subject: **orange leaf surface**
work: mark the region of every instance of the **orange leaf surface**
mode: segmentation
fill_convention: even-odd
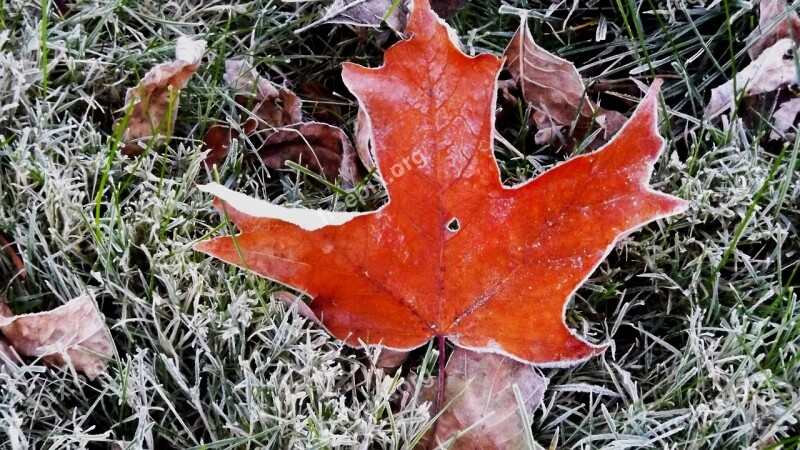
[[[685,201],[651,190],[647,183],[664,144],[656,129],[658,82],[649,92],[634,115],[610,143],[598,151],[572,159],[530,181],[511,188],[502,185],[492,150],[496,79],[502,63],[493,55],[466,56],[452,41],[446,25],[435,16],[426,0],[416,2],[408,27],[410,37],[387,50],[383,67],[371,69],[349,64],[344,67],[343,78],[366,112],[373,135],[371,148],[391,201],[374,213],[341,213],[282,207],[248,197],[213,183],[202,188],[218,197],[217,204],[242,232],[236,236],[219,237],[197,244],[198,250],[301,290],[313,297],[310,307],[330,333],[352,345],[364,343],[398,349],[413,349],[435,336],[444,336],[461,347],[507,355],[521,361],[543,365],[564,365],[586,359],[605,348],[587,343],[568,328],[563,319],[567,301],[622,235],[653,220],[683,210]]]

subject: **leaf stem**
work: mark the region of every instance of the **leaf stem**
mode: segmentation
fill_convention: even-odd
[[[446,384],[446,375],[445,352],[445,338],[442,334],[437,336],[439,349],[438,362],[438,375],[439,387],[437,397],[437,409],[436,407],[437,414],[441,411],[444,405],[444,396]]]
[[[442,412],[444,405],[446,382],[446,375],[445,352],[446,348],[444,335],[437,335],[439,351],[438,358],[438,379],[436,408],[432,417],[437,417],[430,435],[431,437],[427,446],[429,450],[436,447],[436,429],[438,425],[438,417]]]

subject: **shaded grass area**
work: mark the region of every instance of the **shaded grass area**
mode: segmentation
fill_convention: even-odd
[[[92,291],[106,316],[118,351],[106,374],[92,383],[69,371],[31,366],[0,374],[0,443],[9,448],[105,448],[117,440],[132,448],[403,448],[423,430],[430,416],[405,378],[410,372],[429,372],[434,350],[421,348],[397,377],[372,369],[376,352],[347,349],[269,297],[281,287],[191,251],[192,243],[212,233],[229,231],[194,184],[208,180],[198,149],[203,131],[219,121],[237,123],[243,114],[221,82],[222,62],[229,56],[249,57],[276,81],[288,83],[305,101],[306,115],[323,115],[351,131],[356,109],[340,78],[340,64],[347,59],[375,67],[394,37],[385,31],[326,26],[296,36],[293,31],[317,18],[321,2],[241,2],[78,1],[65,17],[56,12],[51,2],[0,1],[0,231],[17,245],[29,276],[18,278],[7,254],[0,254],[0,291],[17,312],[46,310],[84,292]],[[800,222],[797,142],[765,142],[769,125],[744,127],[737,113],[710,124],[701,118],[710,90],[747,63],[744,40],[756,20],[752,4],[727,2],[689,3],[615,0],[576,4],[472,2],[452,20],[467,51],[501,53],[524,10],[539,45],[573,61],[591,84],[588,94],[605,106],[630,111],[641,94],[630,76],[647,83],[654,74],[665,79],[664,102],[670,115],[661,128],[671,141],[652,183],[693,202],[684,216],[653,224],[623,241],[576,296],[566,321],[593,341],[614,340],[608,353],[574,368],[546,371],[553,380],[532,428],[535,438],[544,445],[559,431],[559,448],[789,448],[800,440],[800,311],[796,293]],[[205,38],[210,46],[202,68],[182,93],[178,123],[165,151],[128,161],[116,155],[113,130],[127,88],[135,85],[152,65],[172,57],[174,39],[184,34]],[[343,210],[343,195],[300,171],[272,172],[243,157],[255,149],[236,146],[216,176],[233,188],[284,204]],[[508,185],[530,178],[566,157],[551,147],[534,146],[525,106],[519,105],[500,123],[502,136],[513,146],[497,145],[496,154]],[[370,179],[372,198],[360,209],[372,209],[386,200],[378,180]],[[766,119],[772,111],[755,111]]]

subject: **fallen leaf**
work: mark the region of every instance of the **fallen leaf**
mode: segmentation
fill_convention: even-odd
[[[583,81],[574,64],[547,51],[535,43],[527,25],[526,17],[522,16],[521,24],[505,51],[505,66],[519,85],[524,99],[534,110],[533,119],[538,129],[535,139],[536,144],[543,144],[551,141],[575,122],[575,130],[572,135],[582,138],[593,127],[603,129],[602,138],[591,148],[595,148],[606,141],[618,131],[628,119],[623,114],[599,107],[586,97]]]
[[[331,180],[341,175],[346,185],[353,186],[359,177],[355,151],[345,133],[337,127],[319,122],[302,122],[301,101],[294,93],[260,76],[249,64],[242,60],[227,60],[224,80],[234,91],[237,102],[241,104],[254,103],[253,114],[257,119],[251,117],[241,125],[242,131],[258,150],[258,156],[269,167],[276,169],[286,168],[285,161],[291,161],[301,164]],[[203,151],[208,151],[205,161],[208,166],[218,164],[227,156],[232,140],[242,138],[240,131],[228,125],[215,125],[210,127],[203,139]]]
[[[711,98],[707,107],[707,118],[713,118],[732,108],[738,95],[745,97],[771,92],[799,82],[793,55],[797,48],[791,39],[781,39],[762,53],[759,57],[746,67],[737,73],[734,80],[730,80],[711,91]],[[734,82],[736,87],[734,92]]]
[[[331,334],[352,346],[379,345],[398,350],[414,349],[436,336],[445,337],[460,347],[502,354],[521,361],[546,366],[563,366],[583,361],[606,347],[590,344],[568,328],[563,318],[569,298],[598,265],[621,237],[655,219],[678,213],[686,207],[685,201],[652,190],[647,183],[665,142],[657,132],[659,82],[655,82],[631,118],[610,143],[598,151],[576,157],[523,184],[511,188],[503,186],[492,150],[497,75],[502,62],[491,54],[468,57],[456,47],[446,25],[435,16],[425,0],[416,2],[408,27],[410,36],[387,51],[384,65],[374,70],[346,63],[342,77],[368,114],[373,132],[373,152],[391,201],[377,211],[361,213],[334,212],[282,207],[258,200],[213,183],[200,188],[218,197],[215,202],[242,231],[235,239],[227,235],[196,244],[196,249],[302,291],[314,299],[309,305]]]
[[[430,2],[433,10],[441,19],[448,19],[465,7],[469,0],[433,0]]]
[[[800,113],[800,98],[793,98],[781,104],[772,116],[772,120],[774,128],[770,133],[771,140],[782,140],[794,141],[797,132],[798,116]]]
[[[202,152],[208,151],[204,159],[204,163],[209,167],[218,166],[225,158],[229,152],[231,144],[236,140],[240,138],[241,134],[239,131],[230,126],[217,124],[210,127],[206,132],[203,138],[203,143],[200,150]]]
[[[429,442],[432,438],[438,447],[452,450],[469,449],[517,449],[530,448],[530,439],[526,436],[530,431],[534,413],[541,403],[549,380],[531,366],[500,355],[475,352],[457,347],[447,363],[447,377],[444,400],[446,408],[430,431],[417,448],[431,448]],[[437,396],[438,382],[422,389],[421,398],[432,399]],[[514,390],[515,386],[519,394],[519,400]]]
[[[787,12],[788,8],[785,0],[761,0],[759,8],[760,10],[759,25],[746,39],[748,47],[748,54],[753,61],[766,49],[772,46],[780,39],[794,37],[796,43],[800,43],[800,19],[795,11]]]
[[[286,88],[276,84],[261,76],[245,60],[235,59],[225,61],[225,73],[223,77],[227,85],[234,91],[239,103],[244,104],[253,101],[256,105],[252,110],[253,114],[264,123],[259,123],[259,128],[270,127],[280,127],[301,122],[302,118],[301,102],[295,94]]]
[[[407,28],[409,9],[408,0],[336,0],[327,8],[321,18],[308,25],[297,30],[297,34],[322,24],[343,24],[364,27],[377,28],[385,21],[389,28],[397,32],[402,32]],[[460,10],[467,4],[467,0],[432,0],[431,4],[434,11],[442,18],[448,18]]]
[[[341,108],[342,100],[335,92],[323,84],[314,80],[308,80],[299,86],[300,91],[308,101],[306,102],[308,114],[314,121],[326,123],[337,126],[342,124],[342,112]]]
[[[327,8],[321,18],[304,27],[300,28],[295,32],[299,33],[323,24],[341,24],[375,28],[380,26],[385,21],[390,28],[396,31],[401,31],[406,28],[408,9],[404,1],[400,0],[394,8],[395,0],[335,0],[332,4]]]
[[[356,164],[356,153],[345,133],[337,127],[317,122],[301,123],[278,129],[260,131],[254,136],[264,140],[258,145],[258,154],[262,161],[269,167],[276,169],[286,168],[285,161],[292,161],[307,167],[311,170],[324,176],[329,180],[334,180],[337,176],[341,175],[346,185],[354,186],[359,177],[358,170]]]
[[[393,373],[403,365],[408,359],[410,352],[406,351],[400,351],[387,348],[382,348],[375,364],[375,366],[389,373]]]
[[[0,303],[0,328],[6,341],[19,354],[24,356],[41,357],[45,363],[56,366],[72,365],[77,371],[82,372],[90,379],[94,379],[105,370],[107,364],[106,359],[113,355],[113,346],[103,316],[98,310],[92,297],[88,295],[82,295],[51,311],[30,314],[14,315],[5,303]]]
[[[202,40],[194,40],[181,36],[177,41],[175,54],[176,60],[160,64],[150,70],[137,86],[128,90],[125,101],[126,109],[131,108],[122,137],[123,153],[127,156],[136,156],[142,153],[152,139],[157,146],[163,144],[165,137],[173,129],[179,106],[179,93],[187,84],[189,79],[198,69],[207,43]],[[123,118],[117,122],[122,124]]]

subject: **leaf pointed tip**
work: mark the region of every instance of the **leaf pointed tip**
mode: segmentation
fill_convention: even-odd
[[[213,255],[213,246],[214,248],[213,241],[216,239],[209,239],[202,241],[196,242],[192,247],[193,250],[199,252],[214,256]]]
[[[691,203],[687,200],[685,200],[676,196],[665,194],[661,194],[663,203],[664,217],[676,215],[683,213],[688,209]]]
[[[192,248],[197,251],[240,267],[246,267],[241,253],[231,236],[222,236],[213,238],[195,243]]]

